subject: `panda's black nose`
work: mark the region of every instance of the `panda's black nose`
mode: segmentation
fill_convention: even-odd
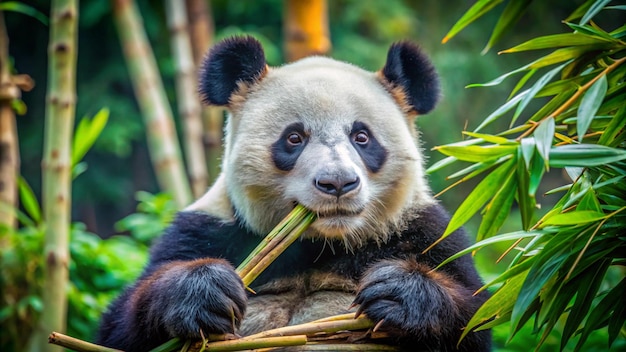
[[[360,181],[359,177],[356,175],[347,175],[347,176],[327,174],[321,174],[317,176],[314,182],[316,188],[324,193],[338,197],[358,188]]]

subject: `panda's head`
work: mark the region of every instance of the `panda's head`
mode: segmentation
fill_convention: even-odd
[[[225,132],[225,149],[221,176],[210,192],[192,207],[223,216],[232,208],[236,217],[252,230],[265,235],[298,203],[317,213],[318,217],[308,232],[309,236],[343,240],[351,248],[369,240],[384,241],[393,228],[401,223],[404,210],[432,202],[429,189],[424,179],[421,153],[413,120],[416,115],[426,113],[434,107],[439,95],[439,85],[435,70],[416,45],[406,42],[395,43],[389,50],[386,63],[382,70],[374,73],[326,57],[311,57],[277,68],[267,67],[262,46],[252,37],[235,37],[218,43],[205,58],[200,77],[200,92],[206,103],[227,107],[230,112]]]

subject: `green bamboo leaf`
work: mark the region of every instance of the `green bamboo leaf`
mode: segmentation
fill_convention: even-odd
[[[76,130],[72,150],[72,165],[76,165],[93,145],[107,123],[109,115],[109,111],[107,108],[103,108],[91,119],[85,117],[80,122]]]
[[[591,187],[580,200],[576,207],[576,211],[594,211],[600,213],[602,212],[602,209],[594,191]]]
[[[626,104],[623,104],[615,114],[608,126],[604,129],[603,133],[598,142],[598,144],[613,147],[618,146],[615,143],[617,135],[621,133],[626,126]]]
[[[479,331],[491,329],[496,326],[509,322],[511,316],[510,312],[499,315],[495,318],[481,325],[474,329],[474,331],[478,332]]]
[[[530,196],[529,188],[530,180],[530,173],[525,166],[525,163],[522,156],[518,155],[518,164],[516,172],[516,179],[518,184],[517,191],[517,199],[522,222],[522,228],[527,231],[531,226],[533,216],[536,203],[534,196]],[[521,154],[521,149],[519,153]]]
[[[479,0],[467,11],[464,14],[453,26],[443,39],[441,43],[445,43],[452,38],[459,32],[474,21],[479,18],[492,9],[497,5],[503,1],[501,0]]]
[[[506,99],[509,100],[525,85],[525,83],[539,70],[535,69],[532,69],[527,72],[518,82],[509,95],[510,96]]]
[[[543,76],[530,88],[529,93],[525,95],[518,105],[510,124],[510,127],[512,127],[517,119],[528,104],[535,96],[537,92],[539,92],[558,72],[562,70],[567,63],[565,63],[547,72],[544,76]]]
[[[0,3],[0,11],[12,11],[20,13],[27,15],[36,19],[45,25],[48,25],[48,17],[34,8],[19,1],[7,1]]]
[[[471,162],[487,162],[512,153],[518,148],[514,145],[507,145],[505,146],[501,145],[479,146],[453,146],[448,145],[444,146],[439,146],[434,148],[445,155],[456,157],[459,160]]]
[[[572,278],[566,282],[565,280],[558,280],[559,285],[555,285],[550,292],[542,295],[544,303],[538,317],[540,324],[544,326],[544,334],[542,337],[542,341],[548,335],[559,320],[574,296],[577,292],[580,284],[592,279],[592,273],[584,272],[583,274]]]
[[[531,162],[530,169],[529,167],[530,176],[528,188],[528,195],[534,198],[540,184],[545,171],[543,160],[537,155]]]
[[[481,122],[481,123],[474,131],[475,133],[479,131],[496,120],[514,107],[523,98],[528,94],[530,90],[525,90],[501,106],[497,109]]]
[[[532,0],[512,0],[509,1],[499,18],[494,28],[490,38],[485,48],[483,49],[482,54],[486,54],[494,44],[500,40],[504,34],[512,28],[514,24],[518,22],[521,17],[527,9]]]
[[[441,160],[440,160],[428,168],[426,171],[427,174],[430,174],[452,164],[458,160],[457,158],[453,157],[447,157]]]
[[[591,6],[582,18],[580,22],[579,21],[579,25],[585,25],[590,20],[608,4],[611,0],[596,0]]]
[[[501,287],[481,306],[468,323],[461,336],[461,340],[476,327],[495,317],[503,316],[509,313],[515,301],[528,274],[528,270],[513,277]]]
[[[606,75],[602,75],[585,93],[578,108],[577,127],[577,131],[580,143],[583,141],[583,137],[587,131],[606,94],[608,85]]]
[[[19,194],[20,196],[20,202],[22,206],[28,215],[35,223],[39,224],[42,218],[41,213],[41,209],[38,201],[32,189],[23,177],[19,176],[17,180]]]
[[[535,151],[536,145],[534,137],[530,137],[532,138],[523,138],[520,142],[520,147],[523,159],[524,160],[526,169],[530,169],[530,163],[531,161]]]
[[[596,76],[604,69],[599,68],[579,76],[577,75],[573,77],[552,82],[547,85],[536,94],[536,97],[540,97],[553,96],[558,94],[564,91],[576,90],[592,77]]]
[[[623,278],[620,282],[607,293],[601,301],[592,308],[583,330],[582,331],[580,339],[575,349],[576,351],[580,349],[591,333],[597,329],[605,325],[606,320],[616,308],[620,307],[623,309],[624,292],[626,292],[626,278]],[[610,336],[610,341],[613,341],[615,336]]]
[[[596,0],[587,0],[587,1],[573,11],[564,21],[565,22],[570,22],[576,19],[578,19],[582,17],[588,10]]]
[[[485,213],[479,227],[476,240],[479,241],[494,236],[498,231],[507,219],[511,209],[517,187],[513,171],[504,182],[501,187],[496,193],[490,202],[485,206]]]
[[[473,216],[488,200],[492,198],[514,169],[515,164],[515,160],[513,159],[501,165],[484,178],[467,197],[455,212],[450,221],[444,233],[440,239],[444,238],[459,228]]]
[[[512,157],[509,155],[502,157],[495,160],[491,160],[487,162],[483,162],[475,163],[452,174],[445,178],[448,179],[452,179],[464,176],[463,181],[468,180],[490,168],[495,165],[500,164],[505,161],[510,159]]]
[[[566,344],[579,327],[583,320],[587,315],[594,299],[602,283],[606,273],[610,265],[611,259],[605,259],[594,265],[594,268],[590,268],[588,269],[596,274],[592,276],[591,280],[580,286],[577,294],[563,329],[563,335],[561,339],[561,350],[563,350]]]
[[[626,175],[620,175],[609,179],[608,180],[597,183],[592,186],[594,190],[598,190],[605,186],[610,185],[616,185],[620,183],[625,177],[626,179]]]
[[[482,139],[483,141],[495,144],[508,145],[513,145],[518,143],[513,140],[512,140],[502,137],[493,135],[471,132],[467,131],[463,131],[462,133],[471,137],[479,139]]]
[[[604,213],[590,210],[586,210],[584,211],[573,211],[565,213],[557,214],[546,219],[542,222],[542,227],[553,225],[559,226],[580,225],[586,224],[591,222],[595,222],[603,220],[606,216]]]
[[[586,25],[580,25],[572,23],[567,23],[565,24],[575,31],[589,36],[603,38],[608,42],[612,42],[619,43],[617,40],[608,33],[598,28],[591,27]]]
[[[539,230],[532,231],[519,231],[508,233],[486,238],[462,250],[448,258],[436,267],[437,270],[446,264],[467,254],[471,253],[480,249],[487,246],[502,242],[507,242],[519,240],[532,237],[540,237],[545,233]]]
[[[566,145],[554,147],[550,150],[550,166],[555,167],[563,167],[572,166],[587,167],[600,166],[626,159],[626,150],[591,144],[576,144],[574,145]]]
[[[504,81],[508,77],[528,69],[529,65],[526,65],[519,68],[504,74],[498,77],[491,81],[489,81],[485,83],[476,83],[467,85],[465,88],[484,87],[494,86],[499,84]]]
[[[617,304],[613,313],[609,318],[608,329],[609,335],[608,344],[609,348],[610,348],[618,336],[622,327],[626,321],[626,305],[622,304]],[[620,264],[615,263],[616,266]],[[623,262],[621,265],[623,266]]]
[[[549,35],[535,38],[526,42],[500,52],[501,53],[512,53],[533,50],[577,46],[600,44],[606,44],[608,40],[594,36],[585,35],[580,33],[564,33],[562,34]]]
[[[586,46],[567,47],[555,50],[551,53],[545,56],[534,61],[526,67],[529,69],[536,69],[567,61],[573,59],[575,59],[579,57],[583,54],[589,51],[599,49],[598,45],[588,45]]]
[[[512,310],[511,325],[514,330],[519,329],[521,320],[526,311],[536,299],[539,293],[548,280],[552,279],[562,265],[564,260],[568,256],[568,252],[567,248],[561,248],[560,250],[550,254],[550,256],[547,255],[547,250],[541,252],[543,258],[539,258],[536,260],[547,258],[540,263],[536,263],[529,270],[528,275],[519,292]]]
[[[533,121],[537,122],[542,120],[547,117],[551,114],[571,97],[578,88],[572,88],[572,89],[559,92],[559,93],[546,104],[541,107],[532,117],[530,117],[529,121]]]
[[[626,25],[624,25],[610,32],[610,36],[615,39],[620,39],[626,36]],[[611,8],[609,7],[605,8],[607,9]]]
[[[545,120],[541,122],[534,132],[533,135],[535,139],[537,150],[544,161],[544,165],[547,170],[551,156],[551,148],[555,130],[555,122],[554,118],[550,117]]]

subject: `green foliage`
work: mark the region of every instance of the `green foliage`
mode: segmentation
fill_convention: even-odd
[[[482,288],[496,287],[495,293],[474,315],[463,335],[472,330],[510,324],[509,341],[534,321],[531,333],[539,337],[535,342],[538,349],[558,332],[560,337],[559,349],[583,350],[590,339],[597,342],[594,331],[606,331],[603,348],[624,348],[626,280],[623,267],[626,262],[626,239],[622,230],[626,227],[626,140],[626,44],[623,40],[626,26],[608,32],[595,23],[594,16],[604,13],[608,1],[598,0],[585,2],[566,20],[573,32],[538,37],[502,52],[512,53],[530,50],[551,49],[549,53],[488,83],[471,86],[494,86],[519,73],[526,72],[516,85],[507,102],[483,120],[473,132],[465,132],[471,139],[434,148],[448,157],[430,167],[431,172],[458,162],[472,163],[449,177],[463,177],[457,184],[480,175],[484,176],[454,214],[442,238],[467,222],[475,214],[481,211],[482,219],[477,235],[478,243],[450,258],[446,262],[488,246],[503,243],[511,243],[501,256],[510,258],[508,268]],[[563,168],[572,182],[552,191],[563,195],[554,206],[537,214],[536,192],[549,168]],[[466,26],[492,9],[501,1],[478,1],[459,21],[444,40],[448,40]],[[498,234],[508,218],[515,202],[519,208],[521,223],[515,232]],[[500,20],[492,38],[500,36],[495,32],[509,29],[513,16],[508,9],[519,1],[511,0]],[[490,134],[478,133],[495,121],[509,115],[509,128]],[[625,11],[620,6],[611,10]],[[530,87],[517,94],[525,85]],[[570,22],[579,19],[579,24]]]
[[[130,233],[130,235],[141,243],[150,244],[152,240],[162,234],[166,226],[170,223],[174,216],[177,208],[170,195],[163,193],[154,195],[140,190],[136,195],[138,201],[137,212],[129,215],[116,223],[116,230],[121,232],[126,231]]]
[[[70,285],[68,289],[68,314],[71,318],[68,322],[68,334],[87,339],[93,339],[100,316],[110,302],[126,284],[138,276],[147,260],[147,246],[128,237],[116,236],[105,240],[85,230],[84,224],[74,223],[72,227],[70,247]],[[43,251],[44,224],[29,217],[29,221],[18,230],[5,234],[0,252],[0,297],[0,328],[3,332],[0,336],[0,349],[4,351],[15,351],[24,350],[29,337],[28,332],[32,331],[43,308],[41,298],[44,260],[41,255]]]
[[[28,5],[18,1],[7,1],[0,3],[0,11],[12,11],[24,14],[25,15],[30,16],[36,19],[42,23],[42,24],[47,25],[48,23],[48,17],[34,8]]]

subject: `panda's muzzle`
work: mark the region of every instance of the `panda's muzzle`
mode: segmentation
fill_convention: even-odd
[[[338,198],[348,193],[358,189],[360,185],[360,178],[355,174],[350,174],[346,175],[342,174],[337,174],[319,173],[314,180],[314,184],[317,189],[326,194],[334,196]]]

